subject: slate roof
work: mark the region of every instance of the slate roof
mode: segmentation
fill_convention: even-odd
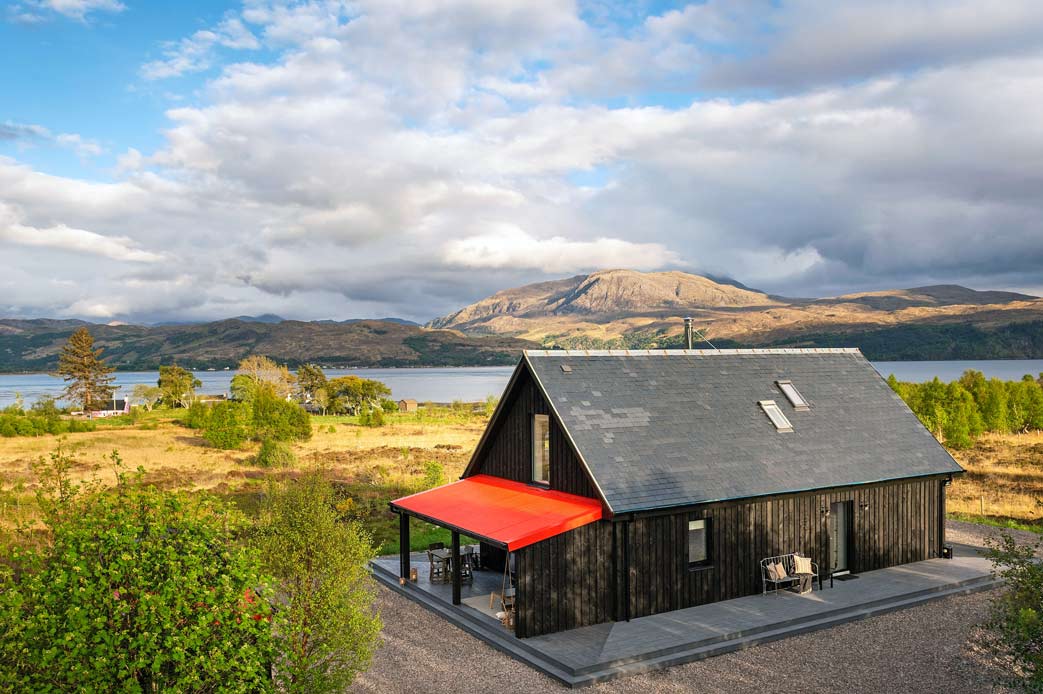
[[[764,350],[526,351],[525,359],[613,513],[801,491],[936,474],[958,473],[963,471],[857,349]],[[793,425],[793,433],[780,433],[757,403],[773,399]],[[809,410],[797,411],[775,383],[790,379],[810,405]]]

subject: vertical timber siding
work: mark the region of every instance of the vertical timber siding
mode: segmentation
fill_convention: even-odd
[[[824,567],[828,559],[828,521],[822,510],[837,502],[853,501],[849,566],[853,574],[940,556],[945,478],[932,477],[735,502],[710,504],[682,512],[647,516],[615,523],[604,521],[579,528],[520,550],[516,555],[518,582],[516,635],[526,637],[624,618],[626,596],[623,570],[629,573],[629,617],[634,618],[761,592],[759,561],[764,557],[799,551]],[[687,522],[699,518],[711,518],[713,565],[690,571],[687,565]],[[623,567],[623,524],[629,524],[629,567]],[[613,564],[613,540],[617,547],[618,564]]]
[[[535,414],[551,415],[550,410],[529,373],[522,373],[509,396],[512,400],[506,404],[508,408],[495,431],[491,432],[492,438],[482,458],[477,463],[471,474],[487,474],[526,483],[532,482],[532,419]],[[556,490],[597,499],[596,492],[565,434],[555,418],[551,416],[550,441],[551,471],[550,488]]]

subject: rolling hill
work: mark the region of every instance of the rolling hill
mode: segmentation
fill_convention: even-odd
[[[430,322],[428,327],[454,329],[470,335],[496,335],[516,337],[555,348],[639,348],[680,346],[684,315],[692,316],[701,332],[717,346],[861,346],[871,359],[1043,358],[1043,298],[1010,292],[978,291],[953,284],[860,293],[817,299],[777,297],[736,283],[680,272],[643,273],[629,270],[608,270],[505,290]]]
[[[248,354],[263,354],[294,367],[307,361],[327,366],[425,366],[508,365],[516,363],[519,350],[534,345],[508,336],[472,337],[450,330],[431,330],[400,322],[364,321],[341,323],[287,321],[263,322],[234,319],[202,324],[151,326],[129,325],[97,325],[75,320],[0,320],[0,372],[47,371],[55,369],[58,353],[70,334],[81,326],[87,325],[109,364],[121,370],[152,370],[163,364],[176,363],[195,369],[234,367]]]

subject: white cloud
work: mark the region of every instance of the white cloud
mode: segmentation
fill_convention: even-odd
[[[84,158],[100,156],[105,150],[97,141],[72,133],[53,133],[46,127],[35,124],[25,124],[8,121],[0,124],[0,142],[7,141],[14,141],[21,147],[30,147],[42,143],[46,143],[73,150],[79,157]]]
[[[163,58],[144,64],[141,69],[142,77],[148,80],[164,79],[209,69],[214,63],[217,49],[221,47],[236,50],[254,50],[260,48],[260,42],[239,18],[232,17],[224,19],[214,30],[199,30],[189,37],[168,44],[163,50]]]
[[[46,228],[38,228],[21,224],[0,222],[0,241],[19,245],[50,249],[74,253],[100,256],[114,260],[134,262],[159,262],[163,256],[135,248],[132,240],[126,237],[110,237],[81,229],[71,228],[62,224]]]
[[[126,9],[125,5],[117,0],[26,0],[22,2],[14,2],[8,9],[9,17],[15,21],[25,23],[38,23],[47,20],[56,15],[79,21],[85,21],[91,13],[102,12],[119,13]]]
[[[538,239],[518,228],[504,223],[485,234],[452,241],[445,244],[442,256],[446,264],[468,268],[493,269],[530,269],[552,274],[573,273],[601,268],[625,267],[640,270],[651,270],[681,263],[679,257],[659,243],[636,243],[619,239],[599,238],[588,241],[574,241],[561,236]]]

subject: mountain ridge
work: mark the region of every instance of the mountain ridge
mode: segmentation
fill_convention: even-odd
[[[538,342],[547,347],[626,348],[678,346],[684,317],[690,314],[707,338],[750,346],[787,345],[808,346],[807,335],[816,335],[814,342],[833,342],[832,336],[866,334],[881,330],[902,330],[937,325],[971,325],[987,332],[1003,325],[1043,321],[1043,299],[1027,294],[992,290],[980,291],[953,284],[860,292],[821,298],[791,298],[769,294],[734,281],[675,271],[645,273],[631,270],[607,270],[503,290],[426,324],[430,328],[453,328],[469,335],[503,335]],[[1012,348],[1015,355],[1037,350],[1043,357],[1043,346]]]

